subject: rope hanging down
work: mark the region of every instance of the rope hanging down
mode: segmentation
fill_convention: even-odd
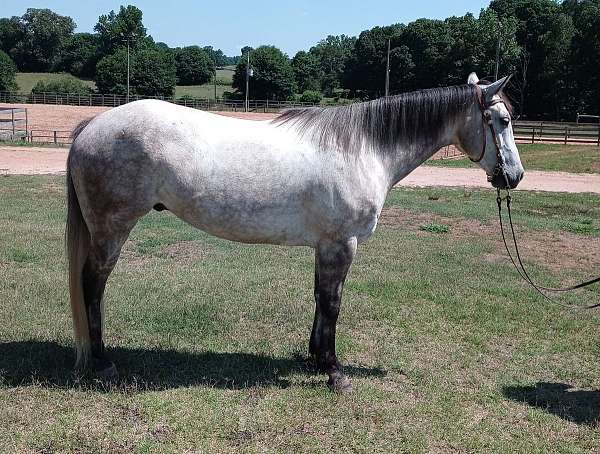
[[[554,300],[543,292],[564,292],[571,291],[589,286],[600,281],[600,277],[595,278],[572,286],[561,288],[553,288],[541,286],[534,283],[523,264],[520,254],[512,220],[511,207],[511,196],[507,189],[507,196],[502,198],[500,194],[500,189],[497,189],[497,201],[499,220],[502,237],[507,253],[511,261],[521,278],[528,283],[540,294],[548,301],[554,304],[570,309],[591,309],[600,307],[600,303],[586,306],[567,305]],[[517,261],[515,261],[507,243],[502,216],[502,201],[505,200],[507,208],[509,220]]]

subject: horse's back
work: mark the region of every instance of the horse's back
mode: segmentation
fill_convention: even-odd
[[[75,177],[97,188],[88,190],[91,197],[111,200],[105,205],[137,205],[128,208],[139,215],[160,204],[191,224],[217,236],[237,241],[314,245],[320,238],[338,229],[355,210],[353,189],[343,179],[351,177],[347,160],[338,155],[326,155],[285,128],[279,128],[270,123],[236,119],[186,108],[158,101],[139,101],[109,111],[95,118],[74,142],[70,164]]]

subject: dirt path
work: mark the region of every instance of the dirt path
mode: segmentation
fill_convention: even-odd
[[[0,174],[55,174],[64,173],[68,148],[0,147]],[[417,187],[433,186],[462,187],[477,187],[490,188],[483,171],[476,169],[448,168],[423,166],[417,169],[401,182],[398,186]],[[573,174],[562,172],[527,171],[524,179],[518,187],[522,190],[529,190],[559,192],[588,192],[600,194],[600,174]]]

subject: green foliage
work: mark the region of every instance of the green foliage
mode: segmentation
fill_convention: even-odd
[[[345,66],[351,55],[357,38],[342,35],[336,36],[330,35],[309,50],[310,53],[318,59],[322,71],[321,86],[322,92],[328,96],[332,95],[334,91],[342,86],[342,82]]]
[[[299,99],[300,101],[301,102],[305,103],[318,104],[320,103],[323,97],[321,92],[319,91],[311,90],[307,90],[302,93],[302,94]]]
[[[277,48],[273,46],[261,46],[250,52],[250,63],[254,73],[250,80],[250,93],[253,99],[264,99],[283,100],[287,99],[294,93],[295,89],[294,73],[289,58]],[[236,67],[233,80],[233,87],[245,94],[246,80],[246,72],[247,62],[243,58]]]
[[[0,91],[16,91],[18,87],[16,83],[16,67],[14,63],[6,53],[0,50]]]
[[[63,46],[72,34],[76,26],[75,22],[69,17],[59,15],[48,9],[41,9],[29,8],[21,18],[14,17],[0,24],[0,38],[2,42],[2,48],[8,51],[20,71],[49,71],[54,69],[59,58],[59,54]]]
[[[291,62],[298,91],[302,93],[308,90],[313,91],[317,91],[321,89],[321,83],[323,75],[321,68],[319,59],[314,54],[300,50],[294,57]]]
[[[127,7],[121,6],[118,14],[112,10],[106,15],[101,15],[94,29],[97,32],[105,54],[109,53],[122,46],[127,39],[132,47],[142,44],[147,35],[147,31],[142,22],[143,13],[140,9],[129,4]]]
[[[171,51],[166,51],[153,43],[145,42],[139,44],[136,48],[131,50],[130,62],[130,93],[147,96],[160,96],[171,97],[174,93],[176,82],[176,70],[174,58]],[[126,94],[127,72],[127,49],[122,47],[114,53],[99,61],[96,70],[96,85],[100,93]]]
[[[439,234],[442,233],[448,233],[450,229],[448,225],[435,223],[429,223],[420,226],[419,229],[426,232]]]
[[[46,81],[38,81],[31,91],[34,93],[54,93],[77,94],[89,94],[93,92],[92,88],[88,85],[79,80],[70,77],[57,80]]]
[[[100,41],[97,35],[86,33],[76,33],[67,40],[62,50],[60,57],[60,61],[57,68],[78,77],[91,78],[94,77],[96,66],[98,61],[101,56],[100,51]]]
[[[180,85],[201,85],[206,83],[214,77],[215,71],[215,65],[208,53],[197,46],[191,46],[187,47],[173,49],[177,75],[177,83]]]

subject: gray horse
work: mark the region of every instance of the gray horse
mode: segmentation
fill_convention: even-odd
[[[100,377],[114,376],[117,370],[106,354],[103,339],[103,298],[106,282],[117,261],[123,244],[137,221],[151,210],[168,210],[186,222],[213,235],[237,242],[309,246],[315,249],[315,315],[308,349],[319,368],[329,376],[328,385],[336,391],[350,391],[351,385],[335,355],[335,335],[343,285],[359,244],[373,234],[386,197],[392,187],[442,147],[453,144],[482,166],[494,187],[516,187],[524,174],[512,132],[510,114],[501,91],[508,78],[484,86],[472,73],[467,85],[425,90],[342,107],[301,109],[286,112],[274,120],[258,122],[229,118],[154,100],[139,101],[115,108],[81,124],[76,130],[67,165],[68,209],[67,234],[71,304],[77,353],[77,368],[89,367]]]

